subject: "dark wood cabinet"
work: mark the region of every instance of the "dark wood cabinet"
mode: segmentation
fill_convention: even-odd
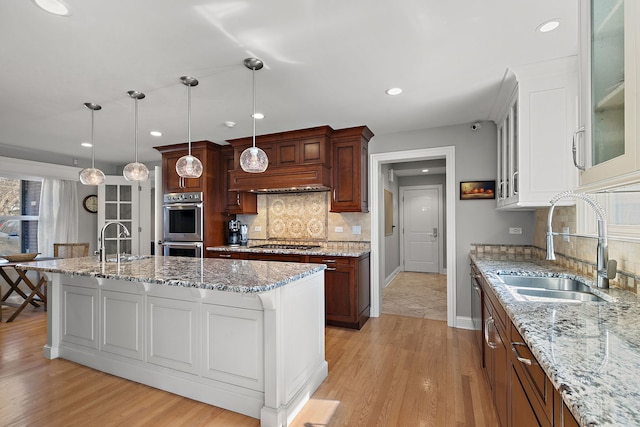
[[[492,303],[488,295],[491,290],[485,290],[484,307],[484,335],[485,339],[484,344],[484,367],[487,378],[491,387],[493,400],[497,411],[499,420],[502,427],[507,427],[508,403],[507,374],[507,336],[504,324],[502,320],[502,307],[495,307]]]
[[[223,186],[224,190],[223,197],[225,201],[224,212],[229,215],[238,214],[257,214],[257,194],[253,193],[232,191],[230,189],[230,171],[235,170],[234,161],[234,151],[229,145],[222,148],[223,164],[223,168],[222,172],[223,180]]]
[[[184,150],[164,153],[162,159],[163,181],[163,187],[164,193],[185,192],[192,192],[203,191],[203,178],[204,174],[199,178],[183,178],[179,176],[176,170],[176,162],[182,157],[188,153]],[[202,162],[206,161],[204,154],[204,149],[192,147],[192,155],[197,158]]]
[[[305,262],[305,257],[297,254],[288,254],[266,253],[247,253],[247,259],[251,260],[268,261],[296,262]]]
[[[539,426],[546,427],[578,427],[578,423],[564,403],[559,393],[554,387],[521,335],[508,317],[496,295],[473,261],[471,267],[472,280],[476,280],[483,292],[483,313],[482,320],[483,348],[482,355],[486,376],[491,388],[501,427]]]
[[[541,414],[537,413],[526,391],[525,386],[514,366],[512,364],[510,375],[511,380],[510,385],[510,397],[511,403],[509,425],[514,427],[521,426],[533,427],[537,426],[542,427],[551,427],[549,420]]]
[[[209,258],[232,259],[239,259],[243,260],[248,258],[247,257],[245,253],[235,252],[223,252],[211,251],[207,251],[207,257]]]
[[[368,319],[370,314],[370,280],[369,273],[370,259],[368,253],[358,258],[352,257],[318,256],[310,256],[308,262],[326,264],[325,277],[325,309],[327,325],[337,326],[360,329]]]
[[[554,389],[553,395],[554,403],[554,427],[579,427],[579,424],[562,399],[561,395],[558,391]]]
[[[511,409],[511,426],[524,425],[515,423],[520,412],[531,409],[539,423],[531,425],[551,426],[553,418],[553,393],[554,389],[550,381],[540,366],[522,337],[511,323],[510,328],[510,357],[509,362],[511,366],[511,394],[515,393],[513,388],[522,387],[530,408],[521,407],[525,402],[521,400],[512,400]]]
[[[366,126],[350,128],[334,131],[332,138],[332,162],[333,174],[331,208],[331,212],[368,212],[368,143],[373,134]]]
[[[203,195],[204,247],[224,245],[225,217],[223,213],[224,197],[222,166],[222,155],[220,145],[207,141],[197,141],[192,143],[191,153],[202,162],[203,170],[201,177],[184,179],[178,176],[175,165],[179,158],[188,154],[188,144],[184,143],[155,147],[162,155],[163,193],[184,192],[196,192],[201,191]]]

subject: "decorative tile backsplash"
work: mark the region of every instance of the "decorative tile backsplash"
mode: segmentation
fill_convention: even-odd
[[[275,194],[267,194],[267,239],[273,239],[303,240],[308,241],[327,239],[328,210],[328,192],[313,192],[309,193]]]
[[[237,219],[242,223],[248,225],[249,240],[289,241],[332,242],[369,242],[371,234],[370,213],[340,213],[330,212],[330,192],[312,192],[309,193],[259,194],[257,200],[258,215],[237,215]]]

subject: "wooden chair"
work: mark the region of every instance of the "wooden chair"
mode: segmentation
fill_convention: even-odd
[[[88,256],[89,250],[89,243],[88,242],[84,243],[54,243],[53,257],[66,258],[84,257]]]

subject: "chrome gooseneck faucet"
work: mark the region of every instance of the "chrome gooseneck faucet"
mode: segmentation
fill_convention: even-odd
[[[597,201],[587,194],[570,191],[565,191],[554,196],[550,202],[551,206],[548,213],[547,231],[546,235],[547,239],[547,260],[555,260],[553,236],[571,236],[589,238],[597,238],[593,236],[567,233],[558,233],[552,231],[552,218],[555,206],[562,199],[573,197],[584,201],[595,211],[597,219],[597,233],[598,231],[597,258],[596,262],[597,270],[596,275],[597,287],[607,289],[609,288],[609,280],[615,278],[616,274],[617,264],[616,260],[608,260],[608,253],[607,228],[606,214],[603,208]]]
[[[123,228],[123,232],[127,237],[130,236],[130,232],[124,224],[118,221],[112,220],[114,221],[109,221],[105,222],[105,223],[101,229],[100,234],[99,241],[100,245],[99,250],[99,258],[100,262],[104,262],[106,259],[104,239],[104,234],[107,227],[113,224],[117,224]]]

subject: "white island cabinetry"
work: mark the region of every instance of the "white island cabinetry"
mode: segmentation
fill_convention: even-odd
[[[49,286],[49,328],[45,356],[49,358],[61,357],[105,372],[260,419],[262,426],[286,426],[328,374],[324,354],[324,265],[278,263],[280,271],[293,268],[297,272],[283,284],[267,284],[261,292],[255,287],[246,287],[247,292],[239,292],[240,286],[230,291],[211,278],[193,286],[159,283],[155,279],[140,281],[122,274],[118,278],[71,274],[48,270]],[[258,277],[273,276],[274,263],[256,261],[204,260],[213,270],[245,268]],[[154,258],[134,262],[152,263]],[[182,262],[188,259],[175,257]]]

